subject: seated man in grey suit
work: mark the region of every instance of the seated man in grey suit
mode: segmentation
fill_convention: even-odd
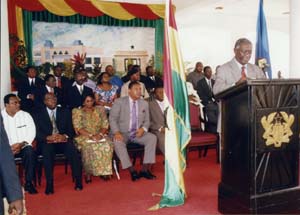
[[[252,42],[245,38],[241,38],[236,41],[234,49],[235,57],[230,61],[226,63],[219,67],[216,76],[215,85],[214,83],[213,89],[214,95],[232,86],[242,83],[248,79],[246,78],[259,79],[266,79],[265,75],[261,69],[257,66],[253,64],[249,63],[251,57],[252,51]]]
[[[164,90],[163,85],[159,85],[161,86],[156,86],[154,92],[154,98],[156,98],[150,101],[149,101],[150,121],[150,126],[149,130],[154,134],[155,134],[158,140],[158,147],[163,154],[165,154],[165,127],[164,106]]]
[[[150,124],[149,115],[149,108],[148,103],[141,98],[141,87],[140,83],[136,81],[131,81],[128,87],[129,88],[128,92],[129,96],[127,96],[117,99],[111,109],[109,117],[110,126],[113,137],[114,147],[115,151],[121,162],[123,169],[128,169],[130,172],[132,181],[135,181],[141,177],[152,179],[157,178],[150,172],[150,168],[153,163],[155,163],[156,141],[156,136],[151,133],[148,133],[148,129]],[[126,144],[130,144],[131,141],[145,146],[143,165],[139,175],[132,165],[127,151]]]

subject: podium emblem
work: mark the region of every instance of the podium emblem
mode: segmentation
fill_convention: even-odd
[[[261,123],[264,129],[263,137],[266,141],[266,146],[270,146],[273,145],[277,148],[281,147],[283,143],[289,143],[290,141],[290,136],[293,135],[291,128],[295,118],[293,114],[288,115],[286,112],[282,111],[278,112],[276,112],[270,113],[267,117],[265,116],[264,115],[261,119]]]

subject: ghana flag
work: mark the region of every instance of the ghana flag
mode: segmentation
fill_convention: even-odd
[[[167,128],[165,130],[165,180],[164,191],[159,203],[151,209],[156,209],[164,207],[170,207],[184,204],[186,194],[183,173],[186,166],[186,151],[185,149],[190,139],[191,133],[189,115],[188,95],[185,80],[185,71],[178,39],[177,28],[173,11],[171,0],[166,1],[166,7],[164,39],[164,53],[163,57],[164,65],[164,89],[165,93],[164,102],[166,109],[165,113],[166,117]]]

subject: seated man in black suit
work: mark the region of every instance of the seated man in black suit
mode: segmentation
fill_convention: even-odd
[[[81,69],[75,71],[74,75],[74,79],[75,81],[73,85],[74,86],[69,86],[69,87],[66,91],[66,98],[65,96],[66,103],[66,107],[71,108],[69,109],[77,108],[81,106],[82,106],[84,96],[89,94],[93,93],[93,90],[91,88],[84,86],[85,80],[86,82],[85,70],[81,68]]]
[[[60,88],[56,87],[56,80],[54,75],[48,74],[47,74],[44,79],[45,84],[43,85],[37,94],[37,98],[36,98],[39,103],[39,104],[42,108],[44,105],[44,97],[46,93],[52,93],[56,95],[57,99],[57,104],[61,106],[63,106],[62,90]]]
[[[146,88],[149,93],[150,94],[154,92],[155,87],[163,84],[163,82],[161,78],[155,75],[155,71],[152,66],[147,66],[146,68],[146,72],[147,76],[145,81],[144,83]]]
[[[60,88],[63,92],[70,84],[70,80],[67,78],[63,76],[62,75],[63,71],[62,70],[62,66],[58,65],[54,67],[54,76],[56,80],[56,87]]]
[[[75,190],[82,190],[82,173],[81,162],[78,153],[72,140],[74,135],[74,131],[72,125],[71,112],[67,109],[61,107],[57,107],[57,100],[56,96],[52,93],[46,93],[44,99],[44,103],[46,107],[42,108],[38,112],[34,114],[34,120],[36,125],[37,133],[36,138],[38,142],[38,150],[42,152],[46,178],[47,184],[45,192],[48,195],[54,193],[53,182],[53,172],[55,153],[57,151],[63,151],[71,165],[72,170],[72,174],[75,179]]]
[[[219,112],[218,105],[216,101],[213,93],[212,88],[215,82],[212,78],[211,80],[212,73],[212,69],[208,66],[204,66],[204,78],[198,81],[196,90],[201,100],[201,102],[204,106],[204,113],[207,119],[205,125],[205,130],[209,132],[213,132],[216,133],[217,131],[217,125]]]
[[[36,97],[39,90],[43,84],[43,80],[38,77],[37,78],[37,73],[35,67],[31,66],[30,66],[26,69],[26,73],[27,77],[21,80],[18,84],[18,95],[21,100],[21,109],[23,110],[31,113],[35,107],[36,108],[38,106],[38,102],[36,101]]]

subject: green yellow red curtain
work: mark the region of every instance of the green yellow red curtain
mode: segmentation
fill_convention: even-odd
[[[9,33],[17,35],[20,39],[24,41],[27,48],[28,58],[28,63],[32,63],[32,21],[47,21],[65,22],[83,24],[93,24],[117,26],[150,27],[155,27],[155,67],[162,72],[162,60],[163,38],[163,22],[165,5],[159,4],[139,4],[115,2],[111,2],[96,0],[12,0],[8,0],[9,24]]]

